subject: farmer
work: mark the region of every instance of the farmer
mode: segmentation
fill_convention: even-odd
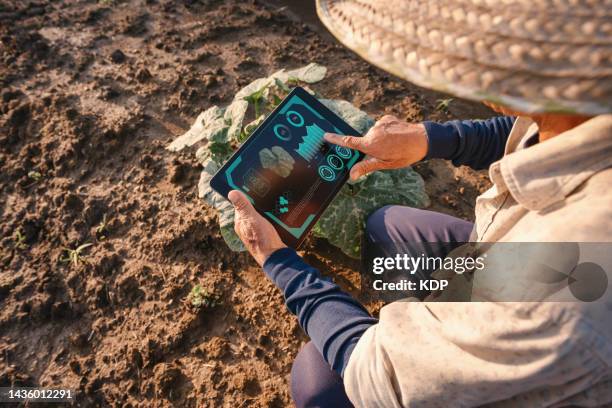
[[[442,158],[477,169],[488,169],[493,186],[476,200],[475,223],[428,211],[398,206],[383,207],[368,218],[365,235],[372,242],[495,242],[512,241],[535,242],[609,242],[612,225],[612,117],[612,55],[612,15],[609,1],[504,0],[397,1],[317,0],[318,12],[324,23],[337,38],[367,60],[418,85],[485,102],[504,116],[488,120],[411,124],[386,115],[362,138],[327,134],[328,142],[360,150],[369,156],[350,170],[353,179],[377,170],[401,168],[428,158]],[[612,304],[608,289],[606,301],[591,302],[487,303],[395,302],[384,306],[377,321],[358,303],[285,246],[270,223],[258,214],[242,194],[234,190],[229,197],[236,209],[235,229],[254,258],[282,291],[287,305],[311,339],[297,356],[292,369],[291,390],[296,406],[367,407],[432,406],[607,406],[612,403]]]

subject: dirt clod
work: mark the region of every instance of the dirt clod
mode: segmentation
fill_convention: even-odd
[[[140,68],[136,73],[136,79],[140,82],[146,82],[152,78],[152,76],[150,72],[147,68]]]
[[[160,363],[154,367],[153,372],[155,383],[156,394],[172,399],[172,391],[177,391],[181,381],[184,379],[184,375],[178,367],[174,365],[164,363]]]
[[[126,61],[126,57],[125,55],[121,50],[117,49],[110,54],[110,58],[113,63],[120,64]]]

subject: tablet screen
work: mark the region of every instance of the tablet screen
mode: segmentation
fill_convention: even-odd
[[[360,152],[327,143],[323,138],[325,132],[359,136],[357,132],[302,88],[295,88],[256,130],[211,180],[211,187],[225,197],[233,189],[240,190],[248,197],[258,211],[271,221],[287,245],[297,248],[326,207],[348,178],[348,171],[363,156]]]

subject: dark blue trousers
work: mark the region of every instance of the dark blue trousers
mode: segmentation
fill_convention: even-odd
[[[399,245],[422,242],[427,243],[455,243],[468,242],[473,227],[472,223],[444,214],[402,206],[385,206],[372,214],[366,222],[366,239],[374,243],[395,243]],[[308,342],[297,355],[291,370],[291,394],[294,402],[298,408],[332,407],[339,408],[352,406],[345,392],[342,379],[327,363],[311,342]],[[428,253],[429,256],[445,256],[445,251],[453,248],[442,245],[436,245],[434,251],[439,253]]]

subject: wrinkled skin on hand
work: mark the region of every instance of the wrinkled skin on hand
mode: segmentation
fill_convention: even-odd
[[[239,191],[234,190],[229,193],[228,198],[233,205],[235,210],[234,227],[235,231],[242,241],[248,251],[254,258],[261,267],[270,255],[277,250],[286,247],[277,232],[269,221],[257,212],[245,195]]]
[[[367,155],[365,159],[358,163],[351,169],[350,176],[353,180],[377,170],[403,168],[421,160],[426,156],[428,149],[428,139],[424,125],[405,122],[391,115],[385,115],[362,137],[344,136],[326,132],[325,138],[328,142],[349,148],[358,150]]]

